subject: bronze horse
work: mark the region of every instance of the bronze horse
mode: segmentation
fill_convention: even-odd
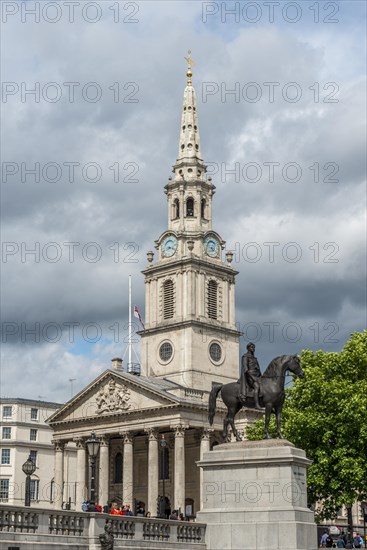
[[[283,355],[272,360],[264,373],[261,377],[260,390],[260,403],[265,409],[265,426],[264,428],[265,438],[271,438],[268,431],[270,416],[273,411],[276,415],[278,437],[284,438],[281,429],[281,414],[285,397],[285,393],[284,389],[286,372],[289,371],[300,378],[304,378],[304,373],[301,368],[299,359],[297,355]],[[240,386],[239,382],[224,384],[215,384],[212,389],[209,398],[209,424],[213,424],[216,408],[216,399],[220,392],[222,399],[228,410],[223,425],[223,435],[224,441],[229,442],[228,429],[229,424],[237,441],[241,441],[241,438],[236,429],[234,422],[234,417],[243,406],[250,407],[254,407],[254,399],[250,392],[244,404],[240,398]]]

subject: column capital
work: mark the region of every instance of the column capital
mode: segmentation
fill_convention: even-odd
[[[124,432],[119,432],[123,441],[124,444],[132,444],[133,442],[133,437],[134,437],[132,433],[127,431],[122,431]]]
[[[67,442],[66,441],[55,439],[57,440],[52,440],[53,445],[54,443],[55,451],[60,452],[64,451],[65,446]]]
[[[174,432],[174,434],[175,438],[184,437],[185,433],[185,430],[189,428],[189,426],[184,424],[177,424],[179,425],[171,426],[171,428]]]
[[[109,446],[109,436],[107,435],[103,435],[101,436],[100,437],[100,445],[103,446]]]
[[[86,439],[82,437],[77,437],[73,438],[73,442],[76,444],[77,449],[84,448],[85,450],[85,443]]]
[[[149,442],[150,441],[158,441],[158,430],[155,428],[146,428],[145,431],[147,433]]]
[[[214,428],[203,427],[200,431],[200,439],[203,440],[209,441],[210,439],[210,435],[213,434],[214,430]]]

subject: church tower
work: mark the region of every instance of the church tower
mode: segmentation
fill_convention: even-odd
[[[227,383],[239,378],[239,334],[235,322],[235,300],[234,289],[236,272],[231,265],[233,255],[228,251],[223,261],[224,240],[212,227],[212,202],[215,190],[210,177],[206,176],[206,167],[202,159],[195,90],[192,84],[192,62],[189,51],[187,77],[187,85],[184,92],[178,156],[173,168],[173,175],[165,187],[168,206],[168,228],[155,242],[157,260],[152,251],[147,254],[149,265],[144,271],[146,292],[145,303],[145,330],[141,332],[141,359],[142,375],[169,379],[185,387],[210,390],[213,382]]]

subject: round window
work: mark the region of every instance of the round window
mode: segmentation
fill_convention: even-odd
[[[211,344],[209,348],[209,353],[211,358],[214,362],[218,362],[221,360],[222,354],[222,350],[219,344],[215,342]]]
[[[163,361],[167,361],[172,357],[173,351],[172,345],[168,342],[164,342],[160,347],[159,352],[160,359]]]

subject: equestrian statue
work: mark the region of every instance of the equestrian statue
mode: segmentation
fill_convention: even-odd
[[[271,438],[268,431],[270,418],[272,411],[276,416],[278,436],[283,439],[284,437],[281,431],[281,414],[285,397],[285,376],[288,371],[301,378],[305,377],[297,355],[285,355],[275,358],[271,361],[263,375],[261,375],[259,364],[255,355],[255,345],[251,342],[247,347],[247,352],[242,356],[241,367],[241,378],[236,382],[225,384],[214,384],[209,397],[209,422],[212,426],[216,410],[216,401],[219,394],[227,408],[227,413],[223,425],[223,436],[225,443],[230,440],[228,433],[229,424],[237,441],[241,441],[241,437],[235,427],[234,418],[243,406],[256,409],[265,408],[265,421],[264,434],[267,439]]]

